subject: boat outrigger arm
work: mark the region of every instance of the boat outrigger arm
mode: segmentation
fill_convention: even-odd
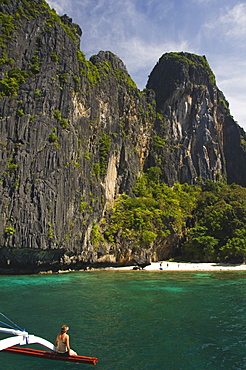
[[[0,327],[0,332],[10,334],[15,336],[11,337],[0,340],[0,351],[13,346],[18,345],[24,345],[37,343],[53,351],[56,351],[56,347],[50,342],[40,337],[34,335],[30,335],[28,332],[19,330],[13,329],[4,328]]]
[[[0,327],[0,332],[6,333],[14,336],[0,340],[0,351],[27,356],[31,356],[45,359],[65,361],[69,362],[91,364],[96,365],[98,359],[94,357],[81,356],[77,355],[71,355],[63,356],[56,352],[56,347],[50,342],[40,337],[30,334],[24,330],[20,330],[12,328],[4,328]],[[24,345],[35,344],[33,343],[39,344],[47,348],[53,352],[43,351],[29,348],[25,348],[15,347],[15,345]]]

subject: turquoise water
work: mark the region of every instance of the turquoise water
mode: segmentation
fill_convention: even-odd
[[[246,369],[246,273],[240,272],[196,273],[133,271],[126,272],[108,271],[93,271],[58,275],[12,276],[0,276],[0,311],[29,332],[45,338],[53,342],[61,325],[66,324],[70,326],[71,347],[81,355],[99,357],[98,365],[74,364],[19,356],[0,352],[0,368],[6,370],[76,369],[91,368],[107,370],[180,369],[227,369]],[[0,333],[0,340],[5,335]]]

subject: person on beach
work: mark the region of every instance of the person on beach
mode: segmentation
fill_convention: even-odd
[[[55,343],[56,349],[57,354],[62,355],[70,356],[71,355],[77,355],[77,353],[70,348],[70,345],[69,336],[66,332],[70,329],[69,328],[67,325],[63,325],[61,328],[61,330],[60,334],[57,335]]]

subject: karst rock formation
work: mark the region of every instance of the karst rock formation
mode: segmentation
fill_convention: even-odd
[[[87,60],[80,48],[81,29],[67,15],[58,16],[44,0],[3,0],[0,5],[0,156],[0,267],[35,271],[51,269],[123,264],[134,257],[133,252],[119,248],[110,252],[110,247],[96,249],[90,239],[93,224],[98,223],[120,194],[133,195],[136,178],[151,167],[161,167],[161,179],[170,186],[175,182],[196,184],[202,179],[221,180],[246,186],[246,156],[244,148],[245,132],[231,117],[228,104],[222,92],[217,88],[214,75],[205,57],[187,53],[166,53],[159,60],[150,75],[145,90],[141,92],[130,77],[124,64],[118,57],[109,51],[101,51]],[[138,256],[145,259],[145,251],[140,251]]]

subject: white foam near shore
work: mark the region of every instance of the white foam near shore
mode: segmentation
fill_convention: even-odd
[[[246,264],[236,264],[210,263],[202,263],[176,262],[162,261],[157,262],[153,262],[149,265],[144,268],[144,270],[149,271],[246,271]],[[125,267],[113,268],[114,269],[125,271],[123,270],[132,270],[135,268],[132,266]]]

